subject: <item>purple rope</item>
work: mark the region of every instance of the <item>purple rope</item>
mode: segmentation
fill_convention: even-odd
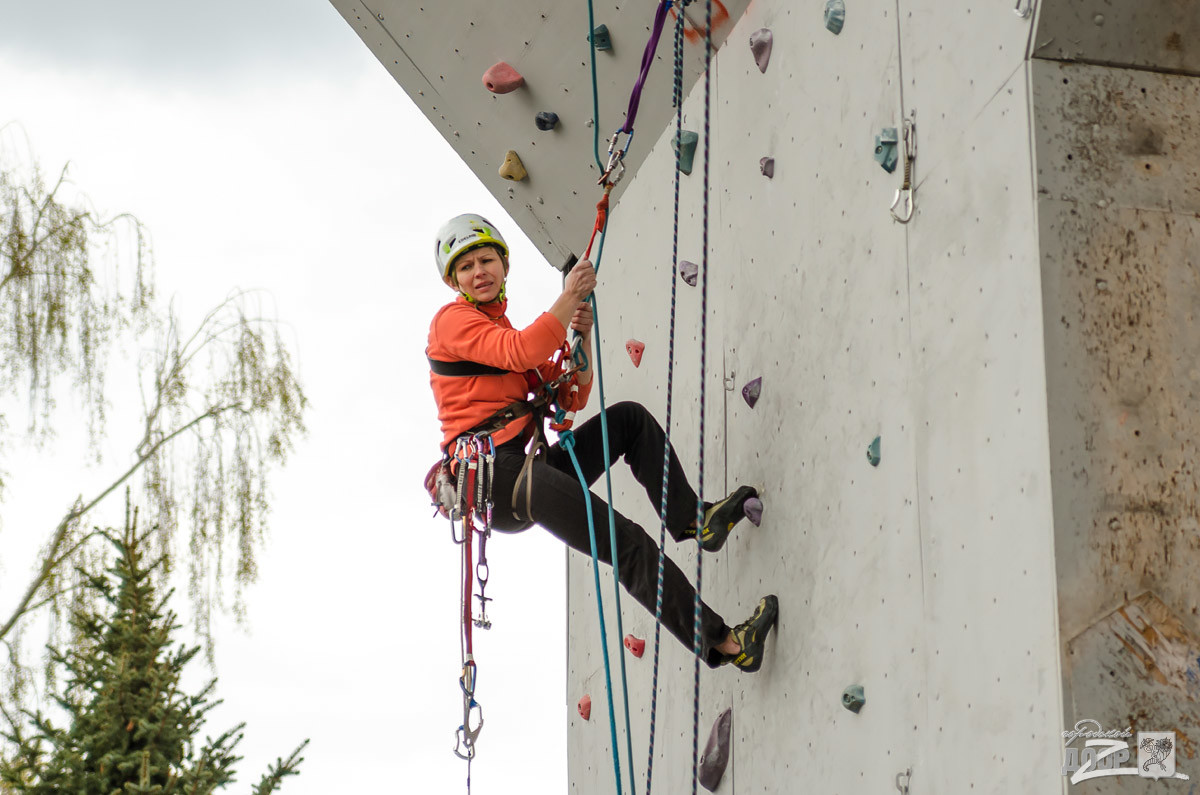
[[[662,0],[656,12],[651,34],[643,55],[639,76],[631,92],[625,122],[619,131],[628,134],[632,134],[642,92],[650,69],[652,65],[665,23],[668,9],[671,4],[671,0]]]

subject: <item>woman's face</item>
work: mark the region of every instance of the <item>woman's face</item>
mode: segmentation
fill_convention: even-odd
[[[497,249],[491,246],[485,246],[464,252],[455,259],[453,269],[459,290],[479,303],[487,303],[497,298],[504,284],[506,269],[503,258]]]

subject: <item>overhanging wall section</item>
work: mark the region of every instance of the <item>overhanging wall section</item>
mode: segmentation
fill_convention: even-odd
[[[913,768],[913,792],[1038,791],[1060,783],[1060,708],[1044,362],[1026,60],[1030,24],[1002,6],[871,0],[851,4],[840,37],[822,28],[819,11],[768,1],[750,7],[714,66],[707,467],[710,500],[743,482],[760,484],[767,508],[762,528],[742,524],[723,552],[705,559],[705,595],[732,624],[765,592],[780,594],[782,618],[762,671],[750,677],[729,669],[702,673],[702,733],[726,706],[734,707],[734,755],[721,792],[787,792],[802,787],[821,792],[892,792],[897,772]],[[672,155],[670,129],[661,135],[613,216],[600,288],[610,399],[639,399],[663,417],[670,284]],[[572,793],[613,791],[590,563],[575,555],[570,563],[569,736]],[[690,786],[691,664],[687,651],[667,636],[658,704],[654,789],[669,793]],[[685,466],[696,472],[698,289],[680,284],[675,438]],[[919,140],[917,216],[908,227],[892,222],[888,209],[902,174],[886,174],[872,158],[872,141],[882,127],[896,127],[916,108]],[[649,655],[629,661],[635,771],[643,782],[650,696]],[[684,178],[680,257],[698,262],[701,209],[699,152],[695,172]],[[657,514],[620,466],[616,507],[657,535]],[[774,31],[775,49],[765,75],[757,70],[744,41],[761,26]],[[626,630],[652,639],[653,619],[626,599]],[[869,703],[858,716],[841,708],[842,689],[863,683]],[[685,104],[686,128],[702,132],[702,88],[698,84]],[[762,375],[763,396],[753,410],[740,397],[742,385]],[[636,370],[621,348],[631,336],[648,345]],[[882,436],[883,462],[872,469],[864,452],[874,436]],[[596,705],[588,723],[574,713],[574,703],[586,691]],[[978,764],[983,744],[1020,763]],[[693,572],[691,549],[668,542],[669,554]],[[762,156],[775,157],[774,180],[757,170]]]

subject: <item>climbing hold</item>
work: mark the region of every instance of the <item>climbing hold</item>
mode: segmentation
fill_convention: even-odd
[[[742,390],[742,396],[750,407],[753,409],[761,394],[762,378],[760,377],[754,379],[745,385]]]
[[[590,720],[591,702],[590,695],[585,694],[579,701],[577,707],[579,714],[585,721]]]
[[[559,121],[559,117],[555,112],[538,112],[535,118],[535,123],[538,129],[543,131],[547,131],[555,129]]]
[[[504,162],[499,169],[499,175],[505,179],[518,182],[524,180],[528,175],[526,170],[521,160],[515,151],[509,149],[506,153]]]
[[[774,174],[774,159],[771,157],[764,157],[760,159],[760,169],[762,174],[768,178],[773,178]]]
[[[482,81],[487,90],[496,94],[504,94],[512,92],[525,84],[524,79],[517,70],[504,61],[495,64],[486,71],[482,77]]]
[[[845,689],[842,695],[842,705],[848,710],[857,714],[865,704],[865,695],[864,688],[860,685],[851,685]]]
[[[700,761],[699,774],[699,783],[709,791],[714,792],[718,786],[728,763],[732,717],[732,708],[727,708],[715,721]]]
[[[770,60],[773,42],[773,34],[769,29],[763,28],[753,33],[750,37],[750,45],[753,56],[758,67],[763,74],[766,71]]]
[[[626,349],[635,367],[639,367],[644,349],[644,343],[640,342],[635,339],[631,339],[626,342]]]
[[[698,141],[698,133],[692,131],[684,130],[673,140],[673,147],[678,153],[678,169],[689,176],[693,167],[695,152]]]
[[[881,438],[877,435],[869,446],[867,452],[867,458],[870,464],[877,467],[879,465],[881,458],[880,452]]]
[[[844,25],[846,9],[843,0],[827,0],[824,12],[825,27],[836,35],[842,31]]]
[[[764,507],[762,501],[756,497],[747,498],[743,503],[743,511],[747,519],[757,527],[761,525],[763,511]]]
[[[898,130],[894,128],[883,128],[880,133],[875,139],[875,158],[888,173],[894,172],[898,161]]]
[[[605,24],[600,24],[594,29],[589,38],[594,45],[596,50],[603,51],[608,51],[612,49],[612,43],[609,31]]]
[[[688,261],[682,259],[679,263],[679,270],[681,277],[688,285],[693,286],[697,285],[698,275],[698,264]]]
[[[643,656],[645,645],[645,640],[638,638],[629,633],[624,639],[624,645],[635,657],[640,658]]]

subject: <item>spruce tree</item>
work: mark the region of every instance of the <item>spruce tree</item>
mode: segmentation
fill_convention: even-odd
[[[235,781],[236,748],[242,738],[243,723],[201,743],[197,740],[208,713],[221,701],[210,701],[216,679],[191,696],[181,690],[182,671],[201,649],[175,644],[171,636],[178,627],[175,614],[166,607],[172,591],[160,596],[152,576],[163,560],[145,560],[145,535],[137,536],[136,513],[128,510],[123,532],[100,531],[116,549],[112,565],[101,574],[87,574],[87,586],[98,594],[100,609],[81,609],[72,615],[72,626],[83,642],[64,653],[51,647],[51,658],[64,674],[54,699],[68,719],[62,727],[41,711],[22,711],[23,722],[5,713],[10,728],[4,734],[16,750],[0,760],[0,792],[43,794],[70,792],[82,795],[170,795],[208,795]],[[283,777],[296,774],[307,739],[286,759],[279,759],[252,790],[257,795],[274,792]]]

